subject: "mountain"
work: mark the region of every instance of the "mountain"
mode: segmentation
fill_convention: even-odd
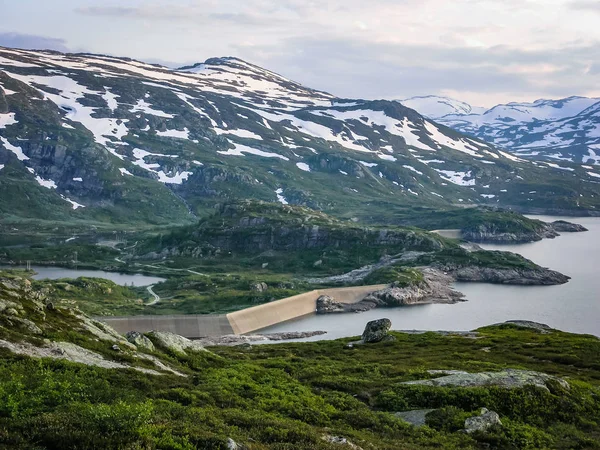
[[[388,220],[402,212],[409,218],[419,211],[480,204],[571,213],[592,211],[600,205],[600,170],[526,161],[482,141],[441,125],[394,101],[345,99],[305,87],[277,74],[235,58],[212,58],[201,64],[175,69],[109,56],[0,48],[0,209],[3,219],[77,220],[115,223],[166,224],[187,222],[208,214],[214,206],[233,199],[251,199],[300,205],[353,219]]]
[[[483,139],[499,147],[509,150],[519,156],[532,159],[555,160],[595,165],[600,163],[600,98],[570,97],[558,100],[538,100],[532,103],[511,103],[498,105],[488,110],[480,112],[474,111],[468,112],[470,107],[455,100],[440,98],[440,104],[461,105],[455,112],[448,112],[443,108],[430,108],[426,103],[422,105],[415,104],[414,108],[437,121],[464,133]],[[413,107],[409,102],[406,106]]]
[[[436,120],[448,115],[460,115],[479,114],[485,112],[487,108],[479,107],[474,107],[464,102],[446,97],[432,95],[427,96],[418,96],[398,101],[404,105],[415,110],[427,117]]]

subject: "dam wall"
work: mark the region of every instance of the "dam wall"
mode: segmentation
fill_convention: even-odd
[[[337,301],[345,303],[356,303],[363,299],[369,293],[383,288],[388,285],[365,286],[316,290],[238,311],[226,314],[235,334],[247,334],[283,322],[314,313],[316,309],[316,300],[322,295],[329,295]]]
[[[345,303],[356,303],[363,299],[368,293],[387,287],[387,284],[377,285],[322,289],[312,291],[223,315],[165,315],[110,317],[97,317],[96,319],[106,323],[122,335],[130,331],[146,332],[154,330],[171,332],[189,338],[197,338],[209,336],[219,336],[231,334],[247,334],[283,322],[314,313],[316,309],[316,300],[322,295],[329,295],[337,301]]]
[[[153,330],[171,332],[189,338],[197,338],[209,336],[218,336],[235,334],[226,316],[224,315],[206,315],[166,315],[144,316],[106,317],[97,317],[96,319],[105,323],[121,334],[125,334],[129,331],[136,331],[144,333]]]

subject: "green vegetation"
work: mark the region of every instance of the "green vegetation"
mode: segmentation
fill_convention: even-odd
[[[538,267],[535,263],[515,253],[500,251],[486,251],[482,250],[470,252],[460,247],[445,249],[440,252],[424,255],[418,258],[416,264],[421,265],[428,265],[451,266],[462,267],[471,266],[513,269],[534,269]]]
[[[224,347],[211,347],[208,352],[189,351],[183,354],[160,348],[149,353],[128,348],[120,341],[116,352],[113,341],[98,335],[103,325],[87,323],[77,313],[54,305],[44,290],[22,278],[23,272],[1,275],[0,288],[0,448],[29,449],[155,448],[160,449],[226,449],[230,438],[252,450],[275,449],[330,449],[345,448],[322,438],[326,436],[340,436],[365,449],[391,450],[396,449],[600,449],[600,340],[593,336],[524,328],[508,324],[480,328],[477,335],[458,335],[392,333],[396,340],[348,348],[344,345],[355,338],[309,343]],[[427,370],[499,371],[507,368],[535,370],[568,380],[568,389],[552,379],[545,388],[529,386],[507,389],[491,386],[471,388],[407,385],[402,382],[436,377]],[[54,359],[36,359],[9,352],[5,341],[38,347],[46,346],[49,341],[72,343],[107,360],[130,368],[109,369]],[[482,432],[462,434],[465,419],[476,414],[482,406],[497,412],[503,424]],[[394,412],[427,408],[438,409],[426,416],[426,426],[417,429],[395,416]],[[148,356],[180,373],[162,371],[160,376],[143,373],[136,369],[158,369]]]
[[[372,272],[363,279],[363,285],[386,284],[396,283],[400,287],[405,287],[417,284],[423,281],[423,274],[419,270],[395,265],[393,266],[385,267]]]
[[[116,448],[205,449],[225,449],[229,437],[254,449],[334,449],[340,446],[323,441],[322,435],[343,436],[362,448],[393,449],[475,449],[600,448],[600,398],[598,390],[600,375],[597,359],[600,343],[596,338],[557,332],[545,335],[532,330],[493,327],[481,330],[478,339],[454,336],[394,334],[397,341],[343,350],[345,340],[238,348],[211,348],[212,352],[180,356],[155,354],[189,375],[185,378],[172,375],[150,376],[130,370],[107,370],[65,362],[29,360],[0,349],[0,446],[17,448],[93,448],[99,446]],[[531,387],[506,390],[498,388],[438,388],[401,385],[402,381],[431,377],[426,369],[499,370],[508,366],[538,370],[569,378],[571,390],[554,388],[549,391]],[[503,425],[487,432],[468,435],[460,433],[465,418],[474,415],[481,406],[499,412]],[[428,416],[426,427],[416,429],[390,414],[394,411],[425,407],[443,408]]]

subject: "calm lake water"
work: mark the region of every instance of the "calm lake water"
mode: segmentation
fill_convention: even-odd
[[[360,335],[369,320],[387,317],[392,321],[392,328],[398,330],[471,330],[482,326],[513,319],[531,320],[544,323],[561,330],[600,336],[600,218],[563,218],[584,225],[590,231],[582,233],[564,233],[556,239],[546,239],[536,243],[513,245],[482,245],[485,249],[513,251],[520,254],[540,265],[556,270],[572,277],[568,284],[557,286],[510,286],[479,283],[456,283],[456,288],[466,294],[467,302],[450,305],[424,305],[374,310],[357,314],[327,315],[313,315],[277,325],[260,332],[270,332],[325,330],[328,335],[315,337],[308,340],[329,339]],[[546,221],[556,220],[560,217],[530,216]]]
[[[108,272],[99,270],[80,270],[56,267],[36,266],[30,267],[37,273],[32,277],[37,280],[47,279],[76,278],[80,277],[101,278],[112,281],[116,284],[124,286],[126,285],[131,286],[146,286],[165,281],[165,279],[157,277],[138,274],[128,274],[112,272]],[[19,268],[23,269],[25,267],[9,266],[0,266],[0,268]]]

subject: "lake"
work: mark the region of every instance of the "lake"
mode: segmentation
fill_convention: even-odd
[[[80,277],[101,278],[112,281],[116,284],[124,286],[146,286],[165,281],[165,279],[157,277],[138,274],[129,274],[103,271],[101,270],[84,270],[45,266],[32,266],[31,269],[37,273],[32,278],[38,280],[47,279],[76,278]],[[23,269],[26,267],[12,266],[0,266],[0,269],[14,269],[18,268]]]
[[[555,239],[546,239],[535,243],[512,245],[481,245],[485,249],[511,251],[522,255],[540,265],[556,270],[572,277],[568,284],[556,286],[511,286],[480,283],[456,283],[456,288],[465,294],[468,301],[451,305],[434,304],[372,310],[365,313],[333,315],[312,315],[261,330],[261,332],[305,331],[322,330],[327,331],[328,335],[315,337],[307,340],[331,339],[360,335],[367,321],[387,317],[392,321],[392,328],[398,330],[471,330],[482,326],[513,319],[530,320],[547,324],[555,328],[567,331],[600,335],[600,218],[562,218],[585,226],[590,231],[582,233],[564,233]],[[557,220],[561,217],[529,216],[546,221]]]

